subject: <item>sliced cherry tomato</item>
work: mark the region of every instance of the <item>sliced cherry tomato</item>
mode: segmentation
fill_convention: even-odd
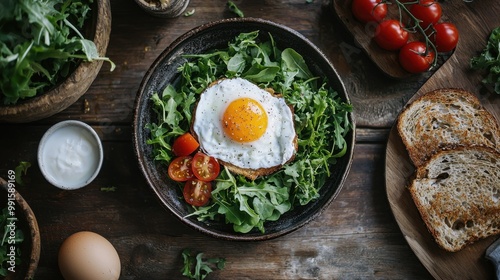
[[[168,168],[168,173],[171,179],[180,182],[186,181],[195,177],[192,171],[192,159],[194,159],[190,156],[181,156],[183,157],[178,157],[173,160],[170,164]]]
[[[435,25],[438,22],[442,15],[442,10],[441,6],[437,1],[431,0],[420,0],[418,4],[413,4],[410,8],[411,14],[421,21],[420,26],[425,29],[431,24]]]
[[[211,196],[212,186],[210,182],[206,182],[195,179],[186,182],[183,191],[183,195],[186,202],[194,206],[203,206],[207,204]]]
[[[399,53],[399,61],[402,67],[407,71],[411,73],[419,73],[423,72],[428,71],[433,63],[435,57],[435,53],[431,50],[427,51],[425,43],[417,41],[411,42],[402,47]]]
[[[408,32],[404,28],[404,27],[400,21],[392,19],[388,19],[381,22],[376,28],[374,39],[377,44],[382,48],[391,51],[399,49],[407,43],[409,36]]]
[[[459,38],[459,33],[455,25],[451,23],[439,23],[434,26],[435,32],[431,36],[432,41],[435,45],[438,52],[448,52],[452,50],[457,46]]]
[[[382,21],[386,17],[387,13],[387,4],[379,0],[353,0],[351,5],[351,9],[353,14],[356,19],[364,23],[373,22],[371,21],[378,22]]]
[[[176,156],[185,156],[189,155],[195,151],[199,146],[199,144],[193,136],[188,132],[178,137],[174,142],[172,148],[173,151]]]
[[[215,179],[219,174],[220,170],[220,166],[217,160],[214,158],[205,154],[199,152],[193,157],[192,166],[193,173],[196,178],[202,181],[211,181]]]

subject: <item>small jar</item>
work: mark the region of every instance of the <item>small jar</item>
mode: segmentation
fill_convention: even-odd
[[[144,10],[150,14],[154,16],[166,18],[172,18],[177,17],[183,13],[186,9],[189,3],[189,0],[135,0],[138,5]]]

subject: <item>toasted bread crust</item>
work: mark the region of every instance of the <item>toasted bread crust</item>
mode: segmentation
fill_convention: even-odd
[[[448,251],[455,252],[480,239],[500,233],[500,128],[493,115],[484,109],[475,95],[464,90],[447,88],[435,90],[422,95],[407,106],[398,117],[396,126],[410,158],[416,167],[416,171],[408,187],[410,194],[428,230],[439,246]]]
[[[220,163],[226,167],[227,167],[227,169],[236,174],[239,174],[244,176],[251,180],[255,180],[259,177],[272,174],[276,172],[281,169],[284,165],[279,165],[272,167],[268,168],[250,169],[246,168],[242,168],[221,160],[219,160]],[[296,152],[298,148],[298,146],[297,135],[294,139],[294,144]],[[295,154],[285,163],[286,164],[292,162],[295,158]]]
[[[493,115],[483,108],[476,96],[464,90],[447,88],[428,92],[412,102],[402,111],[397,120],[397,129],[412,161],[416,167],[421,165],[434,154],[445,147],[454,146],[469,146],[476,145],[490,147],[500,152],[500,128]]]
[[[500,233],[500,153],[488,147],[474,146],[470,147],[457,147],[440,151],[434,155],[424,164],[417,169],[416,176],[409,186],[409,190],[419,212],[429,231],[439,246],[448,251],[455,252],[480,239]]]

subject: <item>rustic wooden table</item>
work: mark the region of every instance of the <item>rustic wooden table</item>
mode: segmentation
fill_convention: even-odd
[[[162,207],[140,173],[132,146],[131,126],[134,101],[141,80],[154,59],[174,40],[187,31],[206,22],[235,16],[227,9],[225,0],[191,0],[187,11],[195,9],[193,16],[170,19],[155,18],[146,14],[131,0],[111,0],[112,14],[112,31],[107,54],[118,66],[113,73],[106,64],[87,93],[68,109],[47,119],[27,124],[0,124],[0,177],[23,160],[33,164],[25,178],[28,182],[17,189],[32,206],[40,227],[42,247],[36,279],[61,279],[57,263],[57,253],[62,241],[72,233],[83,230],[94,231],[108,238],[118,251],[122,264],[121,279],[181,279],[182,249],[189,248],[204,252],[207,257],[224,257],[227,261],[225,269],[211,273],[208,279],[426,279],[432,277],[408,245],[395,220],[386,196],[384,174],[386,143],[393,121],[403,106],[415,93],[441,87],[462,87],[478,93],[480,76],[467,70],[468,59],[482,49],[490,30],[500,25],[497,0],[475,0],[469,3],[458,0],[442,2],[443,9],[462,32],[461,44],[450,60],[435,72],[398,80],[386,77],[357,45],[334,13],[330,1],[282,0],[234,1],[246,16],[268,19],[295,29],[316,44],[329,58],[339,72],[354,105],[357,122],[357,136],[352,168],[340,195],[318,218],[296,231],[280,238],[262,242],[230,242],[207,237],[184,225]],[[81,120],[93,126],[103,141],[105,158],[101,172],[94,182],[81,190],[63,191],[52,186],[43,178],[37,165],[36,154],[38,143],[46,129],[56,122],[69,119]],[[117,187],[115,192],[100,191],[104,187]],[[491,104],[498,110],[498,96]]]

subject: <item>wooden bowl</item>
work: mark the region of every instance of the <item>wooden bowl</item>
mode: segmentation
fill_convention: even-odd
[[[187,7],[190,1],[188,0],[135,0],[136,3],[145,11],[149,14],[157,17],[168,18],[172,18],[180,16],[184,11]]]
[[[19,103],[12,105],[0,105],[0,122],[24,123],[39,120],[55,114],[65,109],[74,103],[86,92],[97,76],[104,61],[99,60],[91,62],[81,62],[73,72],[62,82],[46,92],[29,99],[17,101]],[[109,0],[97,0],[92,5],[92,17],[85,37],[91,39],[95,44],[100,55],[105,55],[108,44],[111,28],[111,10]]]
[[[19,245],[21,262],[19,265],[16,265],[14,273],[9,272],[4,279],[8,280],[19,279],[35,279],[35,274],[37,269],[40,256],[40,251],[41,247],[40,242],[40,235],[37,220],[32,210],[28,204],[18,191],[14,192],[15,198],[14,212],[17,219],[15,222],[17,228],[22,230],[24,235],[24,241]],[[14,190],[16,186],[12,180],[6,181],[2,178],[0,178],[0,194],[1,196],[0,201],[2,202],[0,210],[7,206],[10,192],[9,191],[9,182]]]

